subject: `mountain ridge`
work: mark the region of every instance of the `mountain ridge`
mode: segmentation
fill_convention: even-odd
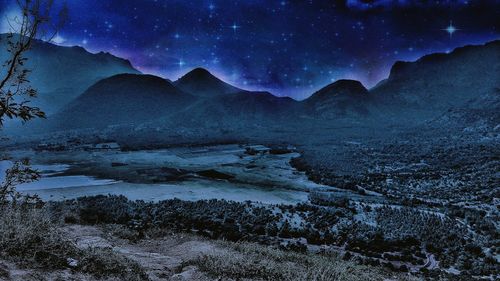
[[[388,112],[395,118],[405,118],[409,122],[424,122],[435,117],[451,108],[465,107],[469,102],[482,96],[492,95],[500,84],[500,39],[480,45],[470,45],[458,48],[447,54],[439,53],[427,55],[413,62],[398,62],[393,65],[390,76],[369,91],[372,96],[378,108],[383,111]]]
[[[212,125],[218,123],[241,128],[249,124],[275,124],[279,121],[284,126],[291,126],[302,118],[314,122],[328,122],[334,120],[346,124],[357,125],[369,122],[382,124],[393,124],[406,125],[426,122],[454,109],[465,112],[483,107],[495,110],[498,97],[495,91],[500,85],[500,40],[478,46],[468,46],[447,54],[428,55],[414,62],[395,63],[388,78],[372,89],[368,90],[359,81],[342,79],[327,85],[303,101],[296,101],[288,97],[284,98],[275,96],[268,92],[253,92],[238,88],[223,81],[204,68],[195,68],[174,82],[153,75],[119,74],[101,80],[91,86],[71,104],[61,111],[66,113],[56,115],[54,119],[61,118],[66,125],[56,127],[68,128],[79,125],[105,127],[120,124],[137,124],[144,122],[162,124],[181,125],[187,121],[194,126]],[[86,116],[93,116],[93,121],[85,121]],[[82,52],[82,48],[77,48],[77,52]],[[463,112],[462,116],[471,115]]]

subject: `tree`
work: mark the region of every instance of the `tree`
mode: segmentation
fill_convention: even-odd
[[[30,182],[38,180],[40,176],[36,170],[32,169],[29,163],[28,158],[20,161],[15,162],[6,172],[5,176],[5,180],[1,183],[0,188],[0,206],[4,206],[10,202],[17,202],[21,196],[15,189],[18,184]],[[34,201],[31,199],[35,199],[39,198],[35,196],[30,196],[25,198],[28,201]]]
[[[10,27],[10,33],[0,39],[0,46],[5,46],[8,56],[0,71],[0,131],[3,126],[5,118],[18,119],[25,122],[35,118],[44,118],[45,114],[41,109],[30,105],[30,101],[37,96],[37,90],[31,87],[28,77],[30,71],[26,66],[26,52],[30,50],[35,39],[43,38],[50,40],[66,19],[67,9],[63,7],[56,16],[58,24],[52,26],[54,0],[16,0],[21,16],[2,20],[7,20]],[[5,179],[0,185],[0,206],[19,197],[14,186],[19,184],[33,181],[39,178],[38,173],[30,167],[28,159],[13,163],[11,168],[6,171]],[[52,31],[53,36],[46,36]]]

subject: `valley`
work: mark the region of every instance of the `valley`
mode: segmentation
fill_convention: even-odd
[[[495,276],[498,259],[496,240],[498,225],[498,188],[496,174],[498,170],[498,133],[493,130],[481,133],[455,130],[447,133],[429,130],[414,134],[409,131],[378,135],[371,132],[352,133],[351,129],[335,129],[335,138],[328,137],[328,127],[305,130],[305,136],[292,131],[282,132],[290,143],[255,145],[232,143],[204,145],[202,140],[184,145],[172,143],[164,148],[147,149],[129,146],[128,138],[107,143],[74,144],[74,140],[63,145],[34,145],[32,150],[10,150],[14,158],[29,157],[44,175],[40,181],[18,187],[20,191],[38,195],[49,201],[52,209],[67,221],[88,224],[99,222],[125,225],[140,232],[163,228],[218,239],[256,242],[294,251],[324,253],[333,252],[367,265],[382,266],[391,270],[456,279],[462,276]],[[277,139],[271,132],[268,138]],[[248,134],[247,139],[256,139]]]
[[[103,53],[91,54],[82,49],[41,44],[34,47],[42,53],[61,48],[34,77],[39,82],[47,69],[77,55],[83,66],[63,77],[67,84],[81,73],[85,81],[77,82],[84,89],[75,89],[50,110],[46,118],[23,124],[8,123],[2,132],[0,171],[2,176],[13,164],[28,159],[42,177],[21,178],[17,191],[40,200],[28,205],[29,214],[36,222],[38,211],[50,236],[39,237],[34,230],[32,241],[64,236],[67,228],[100,233],[95,239],[104,239],[102,229],[117,228],[121,247],[171,239],[177,235],[191,235],[192,240],[209,239],[205,244],[224,243],[223,249],[240,256],[240,260],[289,255],[295,265],[308,267],[297,260],[304,259],[324,270],[323,259],[380,270],[386,275],[429,280],[499,279],[500,179],[500,44],[498,40],[481,45],[461,47],[445,54],[432,54],[411,62],[396,62],[387,78],[369,90],[355,80],[340,80],[328,85],[301,101],[275,96],[268,92],[241,89],[224,82],[206,69],[196,68],[174,81],[139,73],[128,62]],[[225,268],[249,266],[221,262],[224,256],[202,253],[201,260],[219,263],[210,269],[197,259],[189,264],[176,265],[177,271],[193,265],[196,273],[218,269],[221,276],[238,280],[241,276]],[[298,273],[282,273],[256,261],[254,271],[265,272],[248,279],[276,280],[276,276],[305,276]],[[73,263],[51,252],[62,245],[41,251],[40,261],[56,259],[61,268],[71,268]],[[8,222],[17,222],[25,227],[36,225],[14,213],[5,219],[5,237],[9,237]],[[91,264],[85,251],[69,246],[68,252]],[[154,273],[153,279],[168,280],[175,274],[170,269]],[[93,67],[104,71],[94,74]],[[48,98],[58,98],[52,91]]]

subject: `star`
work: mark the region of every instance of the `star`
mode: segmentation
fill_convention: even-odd
[[[233,25],[229,27],[235,32],[238,31],[236,30],[240,28],[240,26],[238,25],[236,25],[236,23],[233,23]]]
[[[454,33],[459,30],[460,29],[458,29],[454,26],[453,25],[451,20],[449,26],[444,29],[441,30],[448,32],[446,33],[449,33],[450,39],[453,35],[453,33]]]
[[[186,64],[181,58],[177,64],[181,69],[185,64]]]
[[[319,88],[331,79],[352,78],[373,86],[389,72],[390,66],[397,60],[413,60],[422,55],[470,44],[479,44],[498,39],[498,1],[481,1],[461,0],[462,5],[451,5],[446,1],[422,1],[426,4],[419,4],[414,1],[295,1],[287,0],[265,1],[221,1],[215,0],[193,1],[137,0],[119,1],[86,0],[82,1],[66,1],[71,14],[75,14],[55,40],[64,45],[78,45],[94,51],[111,51],[125,56],[133,62],[167,78],[172,78],[194,66],[204,67],[215,70],[221,75],[227,76],[234,71],[244,78],[232,80],[238,86],[246,81],[258,90],[270,90],[273,94],[294,95],[308,95],[310,82]],[[0,0],[0,33],[11,26],[3,24],[3,18],[16,16],[5,3],[12,1]],[[303,92],[295,90],[295,85],[308,89]],[[394,13],[404,13],[404,17],[390,16]],[[372,47],[367,50],[367,41]]]

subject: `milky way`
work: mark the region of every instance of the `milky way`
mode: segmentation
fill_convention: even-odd
[[[245,1],[129,0],[67,0],[70,12],[70,20],[53,41],[61,45],[80,45],[93,52],[106,51],[128,59],[141,71],[175,79],[196,66],[205,67],[223,79],[240,87],[250,89],[268,90],[277,95],[287,95],[301,99],[330,82],[343,78],[359,79],[369,88],[387,76],[391,65],[397,60],[412,60],[432,52],[445,52],[467,44],[477,44],[500,38],[500,1],[327,1],[281,1],[267,0]],[[11,0],[0,0],[3,17],[12,10]],[[455,29],[450,33],[450,25]]]

